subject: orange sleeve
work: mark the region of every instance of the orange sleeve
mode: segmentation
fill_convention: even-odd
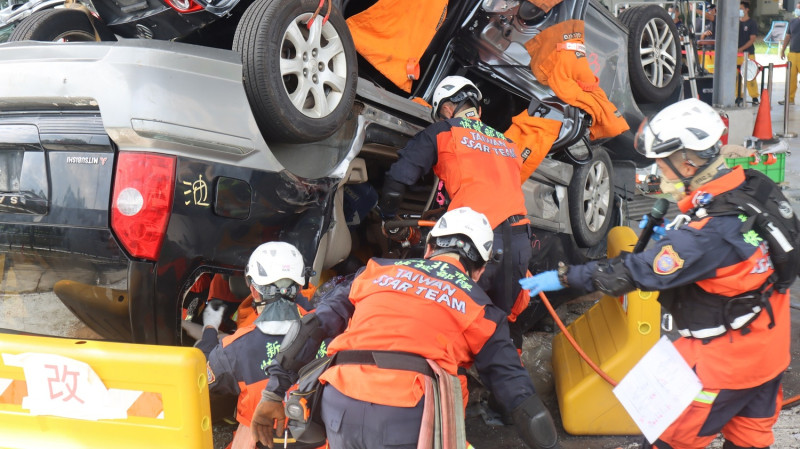
[[[219,299],[228,302],[238,303],[241,301],[232,293],[228,282],[222,274],[215,274],[210,284],[209,295],[209,299]]]
[[[530,302],[530,298],[528,290],[521,289],[508,317],[508,322],[515,322],[520,313],[521,313],[529,306]],[[532,272],[528,271],[526,273],[526,277],[532,276]]]
[[[524,149],[522,153],[523,161],[520,176],[522,184],[528,179],[551,149],[552,145],[558,137],[562,122],[555,120],[539,117],[528,116],[527,110],[523,112],[512,118],[512,124],[504,134],[520,148]]]

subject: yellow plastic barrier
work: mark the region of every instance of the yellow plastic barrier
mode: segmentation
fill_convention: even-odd
[[[660,306],[657,300],[658,293],[634,291],[621,298],[605,296],[588,311],[571,324],[568,329],[585,353],[604,371],[618,382],[660,338]],[[559,333],[553,339],[552,358],[556,390],[564,428],[568,433],[578,435],[625,435],[640,434],[639,429],[613,394],[612,387],[589,367],[581,358],[563,335]],[[613,257],[624,251],[633,251],[637,237],[633,230],[627,227],[615,227],[608,234],[608,256]]]
[[[37,449],[49,447],[67,448],[211,448],[213,444],[205,358],[197,348],[142,345],[4,334],[0,334],[0,447]]]

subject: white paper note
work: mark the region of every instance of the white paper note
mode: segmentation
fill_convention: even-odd
[[[616,396],[650,443],[654,442],[672,422],[676,420],[702,389],[700,381],[672,344],[666,337],[662,337],[642,358],[618,384],[613,391]]]
[[[22,367],[27,384],[28,395],[22,400],[22,408],[28,409],[32,415],[48,415],[87,420],[110,419],[126,419],[127,409],[133,403],[128,394],[109,393],[102,381],[90,366],[84,362],[54,354],[36,353],[8,354],[3,352],[2,358],[5,365]],[[142,392],[131,392],[138,395]]]

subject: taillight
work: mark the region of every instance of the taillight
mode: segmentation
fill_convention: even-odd
[[[165,0],[168,5],[177,11],[181,13],[188,13],[198,11],[203,9],[203,6],[199,4],[193,0]]]
[[[172,205],[175,173],[175,157],[142,153],[131,153],[121,152],[117,160],[111,216],[111,226],[125,249],[134,257],[152,260],[157,260],[166,230]]]

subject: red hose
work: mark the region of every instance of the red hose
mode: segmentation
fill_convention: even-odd
[[[313,22],[319,14],[324,4],[324,0],[320,0],[318,7],[316,9],[306,24],[307,28],[310,29],[313,23]],[[327,16],[326,16],[323,21],[323,25],[324,25],[326,20],[327,20]],[[329,6],[328,15],[330,12],[330,8]]]
[[[790,398],[786,399],[783,400],[782,404],[782,408],[785,408],[790,405],[798,401],[800,401],[800,395],[797,395]]]
[[[547,309],[553,318],[559,328],[573,347],[581,357],[592,369],[612,386],[616,386],[618,382],[614,380],[591,360],[579,346],[556,313],[544,292],[540,292],[539,295]]]

